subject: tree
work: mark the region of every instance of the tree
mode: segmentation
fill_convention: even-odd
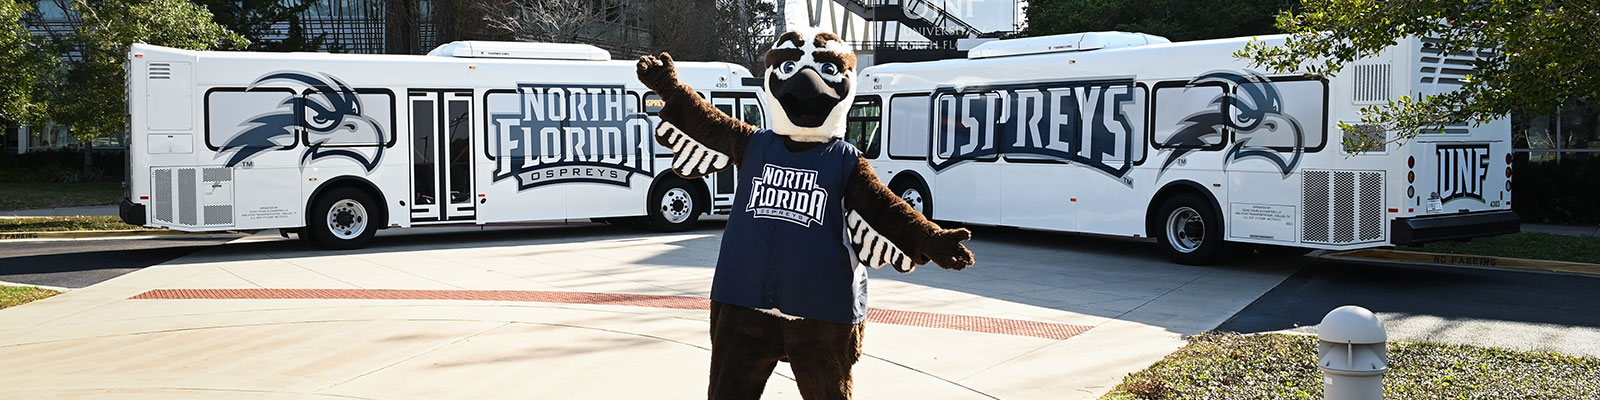
[[[765,62],[765,53],[770,48],[779,32],[774,32],[776,25],[776,4],[767,0],[717,0],[715,24],[719,38],[717,52],[719,60],[743,65],[752,71],[761,71]]]
[[[651,0],[651,46],[654,52],[669,52],[675,60],[688,61],[713,61],[718,59],[717,46],[709,45],[718,41],[718,29],[716,25],[707,21],[703,16],[710,10],[716,10],[717,0]]]
[[[507,0],[502,3],[492,2],[480,3],[485,16],[485,21],[491,28],[510,33],[516,40],[559,43],[576,43],[585,30],[605,17],[595,1],[589,0]]]
[[[250,45],[236,50],[284,52],[324,50],[327,45],[326,34],[308,35],[300,17],[301,13],[316,5],[317,0],[190,0],[195,3],[203,6],[212,13],[215,22],[249,40]],[[335,51],[339,49],[325,49]]]
[[[0,118],[35,125],[44,125],[50,118],[48,98],[53,84],[59,80],[62,64],[45,39],[34,35],[22,25],[22,16],[32,10],[32,6],[26,2],[11,0],[0,0]]]
[[[73,0],[72,8],[83,20],[67,41],[80,56],[71,58],[65,82],[53,100],[53,120],[68,124],[76,138],[88,144],[96,137],[123,132],[126,122],[126,76],[123,68],[128,46],[133,43],[145,43],[194,50],[209,50],[221,47],[242,48],[250,44],[245,38],[213,22],[211,14],[203,7],[180,0]]]
[[[1236,55],[1252,60],[1256,65],[1279,71],[1304,71],[1314,75],[1332,76],[1352,60],[1370,56],[1406,37],[1434,38],[1435,52],[1474,55],[1473,71],[1459,89],[1441,94],[1401,98],[1386,105],[1363,108],[1362,128],[1341,124],[1347,131],[1362,133],[1347,144],[1364,151],[1385,145],[1384,136],[1364,133],[1386,131],[1395,133],[1394,141],[1406,140],[1422,132],[1438,130],[1451,123],[1469,121],[1480,124],[1518,110],[1547,111],[1570,99],[1600,99],[1600,55],[1594,35],[1600,31],[1600,1],[1530,0],[1518,1],[1498,0],[1434,1],[1414,0],[1306,0],[1303,11],[1281,13],[1277,18],[1277,26],[1290,34],[1285,45],[1272,48],[1255,42]]]
[[[1135,1],[1113,0],[1031,0],[1025,12],[1029,24],[1022,34],[1029,36],[1098,31],[1125,31],[1146,33],[1165,37],[1174,41],[1182,41],[1246,36],[1276,33],[1273,16],[1285,4],[1295,3],[1278,0],[1143,0]]]

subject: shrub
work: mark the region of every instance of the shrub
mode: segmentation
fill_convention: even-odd
[[[20,182],[27,183],[50,182],[75,183],[88,182],[120,182],[125,176],[126,163],[125,150],[94,150],[90,155],[93,167],[84,166],[84,150],[70,149],[57,149],[31,152],[23,154],[0,154],[0,182]]]
[[[1600,224],[1600,157],[1592,157],[1587,159],[1565,160],[1559,164],[1550,162],[1532,163],[1519,159],[1514,164],[1512,187],[1513,209],[1523,220],[1529,222],[1577,225],[1589,225]]]

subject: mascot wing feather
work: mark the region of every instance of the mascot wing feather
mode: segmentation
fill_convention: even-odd
[[[880,268],[885,265],[892,265],[898,272],[909,273],[915,269],[916,265],[910,255],[895,245],[886,237],[873,228],[865,220],[860,213],[850,209],[847,214],[846,224],[849,230],[849,235],[852,246],[856,249],[858,259],[862,265],[874,268]]]
[[[684,178],[695,179],[726,169],[732,163],[729,155],[713,149],[694,139],[692,135],[686,133],[669,122],[663,122],[656,128],[655,133],[658,143],[671,149],[673,153],[672,168],[675,173]]]
[[[739,162],[750,137],[756,131],[755,127],[726,115],[695,93],[692,88],[678,80],[672,58],[666,52],[655,56],[643,56],[637,64],[637,74],[640,81],[662,98],[664,105],[658,114],[663,121],[654,132],[658,144],[671,149],[674,155],[672,169],[681,177],[693,179],[723,170]]]
[[[892,265],[898,272],[909,273],[918,265],[934,262],[942,268],[959,270],[974,264],[976,258],[960,243],[972,237],[968,229],[943,229],[915,210],[878,180],[869,163],[864,159],[859,159],[847,182],[844,204],[849,239],[861,264],[880,269],[884,264]]]

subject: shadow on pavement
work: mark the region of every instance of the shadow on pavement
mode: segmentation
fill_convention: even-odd
[[[225,242],[235,238],[163,237],[145,239],[33,241],[6,243],[4,252],[0,252],[0,281],[28,284],[75,288],[85,287],[142,268],[176,259]]]
[[[1220,326],[1218,330],[1240,332],[1266,332],[1318,324],[1327,312],[1339,306],[1356,304],[1376,312],[1455,319],[1491,320],[1600,328],[1600,295],[1600,277],[1518,271],[1418,265],[1376,264],[1319,260],[1288,279]]]

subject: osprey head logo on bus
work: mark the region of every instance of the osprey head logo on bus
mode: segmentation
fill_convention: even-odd
[[[637,112],[637,100],[621,85],[555,85],[521,84],[514,94],[507,91],[491,91],[486,105],[490,111],[488,136],[496,159],[494,181],[516,178],[520,190],[557,183],[596,183],[629,187],[634,174],[652,175],[654,167],[653,126],[646,114]]]
[[[274,110],[251,117],[238,125],[242,130],[229,137],[219,149],[218,156],[230,150],[234,152],[225,165],[232,167],[270,150],[292,147],[304,132],[307,150],[301,155],[301,166],[325,157],[339,157],[353,160],[370,173],[381,160],[386,143],[393,140],[385,128],[392,125],[392,111],[387,118],[371,116],[363,105],[363,98],[378,100],[379,111],[390,111],[392,97],[384,90],[355,90],[338,78],[328,74],[321,77],[299,72],[272,72],[254,80],[243,92],[281,97]],[[212,110],[232,110],[238,108],[225,104],[216,104]],[[279,87],[273,84],[288,84],[291,88]]]
[[[933,139],[930,143],[930,166],[937,172],[971,161],[991,160],[1003,156],[1010,162],[1071,162],[1085,165],[1132,185],[1126,175],[1143,156],[1143,109],[1145,90],[1131,79],[1117,79],[938,89],[932,95],[932,117]]]
[[[1286,178],[1297,167],[1305,151],[1306,133],[1300,122],[1287,110],[1278,83],[1255,73],[1238,73],[1230,71],[1213,71],[1190,80],[1185,86],[1170,89],[1186,91],[1178,96],[1211,96],[1203,110],[1189,114],[1181,119],[1175,132],[1160,143],[1160,147],[1171,150],[1161,167],[1163,173],[1186,155],[1224,142],[1226,134],[1231,133],[1234,139],[1224,163],[1229,164],[1252,158],[1272,163]],[[1326,103],[1322,97],[1298,96],[1297,100],[1309,104]],[[1154,113],[1168,113],[1158,106]],[[1282,152],[1291,153],[1286,159]],[[1189,94],[1190,89],[1199,89]]]

